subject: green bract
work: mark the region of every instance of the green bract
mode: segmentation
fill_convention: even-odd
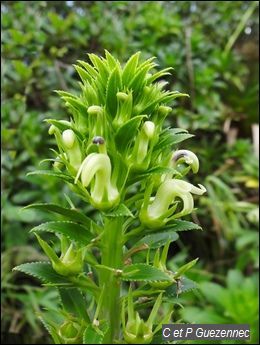
[[[80,77],[81,94],[77,96],[66,91],[57,91],[68,108],[70,120],[47,120],[51,125],[48,133],[55,136],[57,148],[53,170],[34,171],[29,174],[41,174],[61,178],[84,203],[90,204],[99,217],[91,218],[73,207],[66,208],[53,204],[38,204],[28,206],[59,214],[65,217],[65,221],[55,221],[42,224],[32,229],[51,264],[45,263],[24,264],[16,269],[34,276],[59,288],[62,308],[59,312],[62,323],[53,316],[43,314],[41,318],[56,343],[74,344],[117,343],[145,344],[151,342],[163,323],[170,321],[171,309],[162,317],[157,315],[169,288],[178,282],[182,275],[195,264],[195,260],[179,268],[177,272],[167,270],[167,255],[170,243],[178,239],[178,231],[201,228],[195,224],[175,219],[191,213],[194,207],[193,194],[202,195],[206,190],[201,184],[197,188],[183,178],[189,172],[198,173],[199,161],[195,154],[187,150],[177,150],[173,146],[192,136],[180,128],[163,128],[164,120],[172,110],[170,106],[176,98],[188,95],[173,91],[166,91],[162,89],[167,83],[161,79],[168,74],[169,68],[155,73],[154,57],[140,63],[140,52],[136,53],[123,66],[106,50],[105,58],[89,53],[90,62],[80,61],[75,67]],[[143,309],[138,297],[148,298],[154,305],[146,320],[142,319],[135,308]],[[60,242],[59,256],[51,241],[44,241],[38,232],[54,233]],[[141,262],[140,251],[147,251],[145,263]],[[136,282],[138,289],[132,292],[131,282]],[[122,289],[122,282],[127,290]],[[164,247],[161,255],[160,247]]]

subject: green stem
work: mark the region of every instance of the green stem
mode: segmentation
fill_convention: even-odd
[[[103,270],[102,274],[99,278],[101,289],[104,285],[104,291],[108,294],[104,299],[103,305],[101,309],[102,317],[109,322],[109,330],[103,342],[107,344],[113,344],[115,339],[119,337],[120,325],[120,281],[113,271]],[[101,241],[101,255],[102,253],[101,264],[114,269],[121,269],[123,261],[123,217],[116,217],[114,218],[106,218],[105,221],[104,232]]]

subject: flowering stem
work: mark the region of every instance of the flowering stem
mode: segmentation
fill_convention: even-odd
[[[104,343],[112,344],[115,338],[119,338],[120,320],[120,312],[116,312],[120,310],[120,281],[113,271],[106,270],[102,270],[102,275],[100,275],[100,287],[104,286],[104,291],[109,294],[109,296],[105,296],[102,308],[102,317],[108,321],[109,325],[109,329]],[[114,269],[121,269],[123,261],[123,223],[123,217],[117,217],[113,218],[106,218],[105,221],[104,232],[102,238],[102,251],[101,264]]]

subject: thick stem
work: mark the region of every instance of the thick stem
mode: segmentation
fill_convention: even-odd
[[[120,323],[120,289],[121,285],[120,281],[113,271],[104,270],[99,278],[100,284],[100,288],[104,287],[105,294],[107,294],[104,299],[102,309],[102,317],[109,322],[109,330],[105,340],[104,338],[104,343],[109,344],[114,344],[114,339],[119,337]],[[122,229],[123,217],[116,217],[114,218],[106,218],[105,221],[104,233],[102,237],[102,241],[101,264],[116,269],[121,269],[123,260],[123,236]]]

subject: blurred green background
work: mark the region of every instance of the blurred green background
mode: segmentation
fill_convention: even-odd
[[[182,99],[174,104],[173,112],[169,119],[170,126],[186,128],[196,136],[188,141],[181,147],[194,151],[201,160],[201,170],[192,182],[204,184],[209,192],[195,202],[199,209],[191,217],[204,228],[203,232],[189,232],[184,234],[172,249],[169,269],[175,269],[189,259],[200,257],[199,262],[189,275],[199,283],[199,289],[184,293],[174,300],[174,322],[215,323],[250,323],[252,330],[251,343],[257,343],[258,303],[257,279],[258,263],[258,142],[259,30],[258,1],[35,1],[2,1],[1,5],[2,33],[2,182],[1,207],[2,251],[2,292],[1,296],[2,322],[2,343],[15,342],[21,344],[48,343],[49,339],[37,317],[37,312],[43,308],[54,308],[58,302],[55,290],[40,287],[38,281],[10,271],[13,267],[26,261],[41,260],[45,259],[29,230],[44,220],[48,220],[47,216],[33,210],[21,211],[22,206],[35,202],[52,202],[64,204],[65,195],[70,193],[67,188],[51,178],[43,177],[26,178],[26,173],[39,167],[40,161],[51,156],[49,148],[54,146],[44,119],[51,117],[59,119],[66,118],[65,108],[52,90],[59,89],[78,91],[77,76],[72,64],[78,59],[87,60],[87,52],[103,54],[105,48],[123,61],[139,49],[145,58],[157,55],[159,68],[174,67],[173,75],[168,78],[169,88],[190,94],[190,99]]]

